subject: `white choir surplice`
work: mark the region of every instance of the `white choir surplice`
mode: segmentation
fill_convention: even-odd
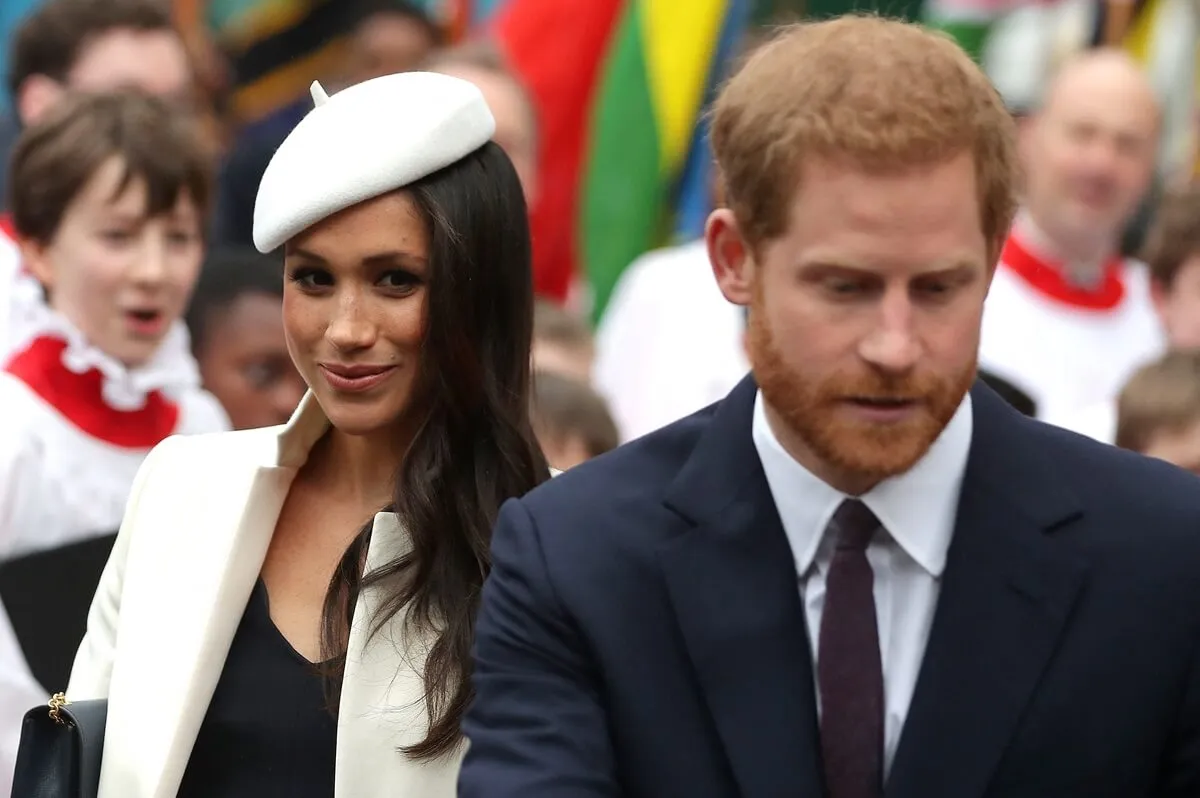
[[[1037,418],[1048,421],[1070,418],[1079,411],[1112,400],[1137,368],[1160,356],[1166,340],[1151,300],[1149,275],[1145,266],[1137,261],[1115,257],[1106,265],[1101,281],[1091,289],[1069,284],[1060,264],[1040,253],[1028,236],[1015,231],[1008,240],[985,303],[979,358],[979,367],[1006,380],[1029,395],[1037,405]]]
[[[645,253],[626,269],[615,287],[596,332],[595,386],[608,402],[623,441],[634,439],[720,400],[747,374],[749,366],[743,345],[743,309],[728,302],[721,293],[714,278],[703,240]]]
[[[0,431],[0,558],[9,558],[117,531],[137,469],[151,448],[169,435],[228,430],[230,421],[215,398],[201,389],[198,368],[192,356],[186,328],[178,321],[148,364],[131,370],[87,342],[81,333],[42,300],[40,284],[26,274],[11,284],[9,343],[0,377],[0,403],[6,420]],[[90,385],[100,386],[94,394],[83,389]]]
[[[1075,432],[1103,443],[1114,444],[1116,439],[1118,412],[1116,399],[1110,399],[1084,407],[1072,412],[1052,413],[1044,418],[1047,423]]]
[[[925,456],[907,473],[885,480],[860,497],[881,523],[885,532],[877,533],[866,552],[874,573],[874,590],[884,682],[885,713],[884,774],[890,769],[913,695],[935,613],[947,552],[954,532],[959,496],[972,436],[973,421],[969,394]],[[825,530],[836,510],[848,496],[818,478],[785,451],[769,426],[760,392],[756,400],[752,425],[754,443],[794,558],[814,664],[819,657],[819,633],[825,597],[825,583],[835,543]]]

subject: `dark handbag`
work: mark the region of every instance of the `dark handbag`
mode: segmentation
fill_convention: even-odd
[[[108,701],[103,699],[68,703],[60,692],[50,700],[48,707],[35,708],[24,715],[14,775],[12,798],[97,798]]]

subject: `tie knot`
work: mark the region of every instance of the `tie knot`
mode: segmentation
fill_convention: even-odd
[[[836,535],[837,549],[865,551],[880,523],[874,514],[862,501],[855,499],[847,499],[841,504],[833,517],[831,524]]]

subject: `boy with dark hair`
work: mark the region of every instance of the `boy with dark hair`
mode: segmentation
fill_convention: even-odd
[[[0,343],[0,404],[7,416],[0,434],[0,558],[70,544],[118,527],[135,474],[150,449],[169,435],[226,430],[229,422],[218,402],[202,389],[181,318],[193,289],[203,256],[203,229],[211,192],[211,156],[190,119],[162,100],[133,90],[71,97],[25,131],[12,154],[10,200],[24,271],[11,286],[7,340]]]
[[[250,429],[287,423],[307,388],[288,354],[282,321],[283,275],[280,260],[245,248],[223,248],[210,253],[201,269],[201,273],[186,316],[193,352],[199,366],[202,383],[220,402],[228,414],[234,429]]]

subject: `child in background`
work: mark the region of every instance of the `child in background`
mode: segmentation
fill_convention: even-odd
[[[228,419],[215,398],[203,391],[181,315],[191,294],[203,255],[202,236],[210,190],[210,157],[190,119],[164,101],[131,92],[73,97],[22,134],[11,161],[10,206],[24,272],[14,286],[9,315],[11,351],[4,353],[0,397],[6,420],[0,427],[0,557],[11,557],[111,533],[118,528],[137,468],[153,446],[170,435],[227,429]]]
[[[186,318],[203,386],[214,395],[228,413],[234,429],[251,429],[287,423],[307,389],[287,350],[282,317],[282,303],[284,287],[282,261],[247,248],[223,248],[210,253],[203,266]]]
[[[1124,387],[1119,397],[1116,442],[1118,446],[1166,461],[1200,474],[1200,352],[1175,351],[1138,370]]]
[[[605,402],[591,387],[568,376],[550,372],[535,372],[533,382],[533,404],[531,418],[535,432],[550,465],[558,470],[565,470],[615,448],[619,442],[618,432]]]
[[[535,300],[533,324],[532,359],[534,371],[551,372],[571,377],[586,384],[591,384],[595,352],[593,335],[586,319],[544,299]]]

